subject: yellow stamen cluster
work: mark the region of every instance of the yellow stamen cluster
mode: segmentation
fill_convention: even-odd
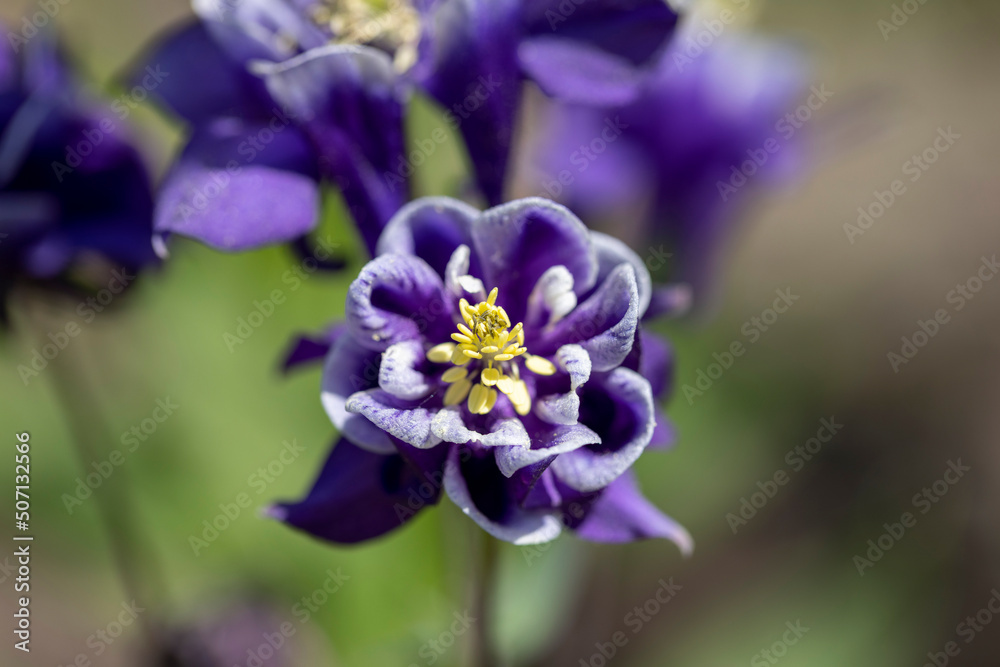
[[[499,290],[495,287],[484,302],[471,306],[466,299],[460,299],[460,309],[464,322],[457,324],[459,332],[451,334],[453,341],[434,346],[426,354],[431,362],[455,364],[441,376],[443,381],[451,385],[445,393],[444,404],[448,406],[458,404],[467,399],[470,412],[477,414],[487,414],[494,406],[498,396],[497,389],[507,396],[518,414],[525,415],[530,411],[531,401],[526,384],[520,377],[520,368],[515,359],[524,356],[526,368],[537,374],[552,375],[556,367],[547,359],[526,354],[522,323],[511,326],[511,321],[502,307],[495,305]],[[473,360],[472,371],[468,368]]]
[[[371,0],[322,0],[321,4],[314,6],[312,10],[312,18],[318,25],[329,28],[333,35],[335,43],[353,45],[378,44],[393,49],[395,69],[405,72],[416,60],[418,43],[420,36],[420,17],[409,0],[384,0],[380,2]]]

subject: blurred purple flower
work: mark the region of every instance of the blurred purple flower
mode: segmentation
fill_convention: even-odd
[[[664,0],[431,0],[425,3],[425,31],[412,77],[445,107],[465,138],[479,185],[489,205],[501,204],[517,113],[520,106],[523,79],[535,82],[547,95],[572,103],[607,106],[625,104],[639,93],[644,79],[668,43],[677,22],[677,15]]]
[[[54,33],[42,32],[20,45],[20,53],[14,52],[15,41],[0,48],[0,305],[6,292],[19,280],[48,281],[60,278],[84,258],[99,258],[133,271],[156,260],[152,245],[152,203],[148,173],[120,118],[108,107],[89,97],[68,67],[57,46]]]
[[[367,246],[372,251],[382,227],[409,197],[406,179],[389,182],[382,175],[395,167],[404,154],[402,120],[408,92],[405,82],[397,76],[390,57],[382,50],[364,46],[327,44],[331,37],[290,3],[277,0],[249,0],[245,2],[198,0],[194,5],[202,20],[178,29],[143,56],[134,76],[138,82],[151,69],[165,73],[165,80],[151,93],[191,126],[190,138],[160,191],[156,212],[156,231],[186,235],[223,250],[236,251],[299,239],[317,226],[320,208],[321,178],[338,186]]]
[[[671,358],[665,343],[640,331],[640,322],[651,300],[651,282],[642,261],[620,241],[589,230],[566,208],[544,199],[525,199],[481,212],[452,199],[432,198],[412,202],[391,220],[378,243],[378,256],[365,267],[348,291],[346,322],[311,342],[315,346],[330,345],[323,378],[322,401],[341,436],[310,492],[303,501],[273,506],[269,514],[301,530],[334,542],[353,543],[382,535],[438,501],[441,491],[490,534],[521,545],[553,540],[565,526],[589,540],[615,542],[654,537],[670,538],[688,553],[692,544],[685,530],[641,497],[630,468],[647,447],[668,445],[672,434],[657,414],[654,398],[666,392]]]
[[[629,104],[598,109],[571,105],[553,105],[541,130],[534,160],[559,198],[593,225],[612,220],[618,230],[622,217],[643,220],[641,229],[623,230],[636,244],[667,243],[673,257],[654,266],[672,269],[653,276],[656,281],[683,280],[700,287],[714,274],[715,254],[753,190],[788,179],[802,165],[797,130],[780,122],[803,90],[804,73],[800,55],[790,48],[740,37],[724,37],[693,58],[685,53],[680,36],[661,59],[656,74],[643,81],[641,94]]]

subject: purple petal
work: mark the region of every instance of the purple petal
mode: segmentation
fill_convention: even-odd
[[[481,432],[468,428],[463,419],[461,408],[455,406],[439,410],[432,420],[431,429],[435,436],[446,442],[457,444],[466,444],[472,441],[483,447],[497,447],[527,449],[532,442],[520,419],[514,418],[493,419],[487,431]]]
[[[283,357],[282,366],[283,372],[287,373],[302,366],[311,364],[325,358],[328,354],[339,337],[348,331],[342,323],[330,327],[318,334],[305,334],[295,337],[292,341],[288,350]]]
[[[518,50],[519,61],[527,76],[534,80],[546,94],[566,102],[606,107],[626,104],[635,98],[641,90],[643,81],[642,72],[633,67],[628,61],[583,43],[556,37],[538,37],[523,41]]]
[[[687,313],[691,307],[693,299],[693,295],[691,287],[687,285],[668,285],[660,286],[653,290],[650,306],[643,319],[650,320],[660,317],[679,317]]]
[[[319,205],[319,192],[315,170],[315,158],[308,143],[295,127],[275,121],[266,124],[246,122],[230,119],[199,128],[163,186],[156,212],[156,230],[190,236],[220,250],[236,251],[289,241],[309,232],[316,224]]]
[[[452,311],[452,300],[445,295],[442,280],[427,263],[417,257],[400,255],[381,255],[367,264],[349,288],[346,306],[346,320],[355,339],[370,350],[383,351],[394,343],[426,338],[435,344],[447,340],[453,328]]]
[[[600,286],[589,298],[542,336],[536,345],[539,353],[544,354],[557,344],[577,343],[588,352],[594,370],[601,372],[610,370],[620,365],[632,349],[638,322],[639,297],[634,268],[628,264],[622,264],[615,268]]]
[[[511,477],[520,470],[540,462],[552,459],[559,455],[574,451],[586,446],[600,444],[601,437],[589,428],[580,424],[556,426],[547,431],[535,432],[531,442],[531,448],[521,447],[501,447],[496,450],[496,465],[506,477]]]
[[[481,214],[478,210],[460,201],[445,197],[424,197],[416,200],[401,208],[385,227],[377,245],[376,254],[390,254],[415,255],[425,260],[440,276],[444,277],[447,265],[454,251],[461,245],[472,246],[471,228],[474,220]],[[473,266],[469,269],[478,273],[478,268]]]
[[[380,354],[362,347],[346,332],[337,337],[326,360],[323,373],[321,400],[332,422],[342,435],[356,445],[375,453],[386,454],[397,451],[386,433],[363,416],[349,412],[346,407],[347,399],[359,391],[375,388],[379,377]]]
[[[520,14],[522,0],[457,0],[438,3],[426,22],[419,51],[420,58],[410,75],[443,106],[450,122],[458,126],[465,140],[480,188],[490,206],[502,203],[510,151],[514,140],[514,124],[521,97],[522,83],[516,56],[516,46],[521,33]]]
[[[353,394],[346,402],[346,411],[364,416],[376,426],[396,438],[414,447],[421,449],[431,448],[441,442],[431,433],[431,421],[434,414],[430,409],[423,407],[418,403],[398,398],[380,389],[373,389]]]
[[[299,51],[321,46],[328,40],[328,34],[312,21],[308,13],[307,4],[294,0],[194,0],[193,5],[196,12],[205,22],[213,35],[234,59],[244,62],[252,58],[263,58],[280,61],[292,56]]]
[[[591,232],[591,236],[597,257],[599,269],[596,284],[601,284],[618,265],[625,263],[632,265],[635,270],[639,300],[638,309],[638,314],[640,318],[644,316],[649,306],[653,291],[651,278],[647,266],[643,261],[628,245],[616,238],[599,232]]]
[[[577,389],[585,384],[589,378],[592,370],[590,358],[585,349],[577,345],[565,345],[556,352],[555,362],[561,370],[569,375],[570,381],[570,390],[563,394],[553,394],[540,397],[534,403],[534,412],[539,418],[548,423],[569,425],[577,423],[579,416],[580,400]]]
[[[518,507],[512,495],[510,482],[498,471],[491,455],[479,456],[469,449],[454,446],[445,465],[444,486],[446,494],[461,510],[487,532],[499,539],[519,545],[537,544],[553,540],[560,534],[562,527],[559,518],[550,512],[526,511]]]
[[[268,89],[302,125],[317,147],[322,171],[336,182],[369,250],[373,254],[379,235],[388,221],[409,198],[408,179],[399,172],[406,166],[403,130],[403,110],[408,101],[409,91],[396,74],[387,55],[373,48],[330,45],[315,49],[280,64],[259,63],[254,69],[265,77]]]
[[[609,543],[621,543],[644,539],[659,538],[669,539],[676,544],[684,556],[690,556],[693,550],[693,539],[682,526],[662,513],[641,494],[633,474],[627,472],[604,489],[583,520],[574,530],[579,537],[589,541]]]
[[[355,543],[381,536],[407,522],[421,509],[438,501],[439,492],[428,498],[419,494],[428,488],[423,477],[409,466],[399,454],[387,455],[375,454],[355,446],[342,438],[334,447],[312,488],[304,499],[296,503],[280,503],[268,510],[267,514],[313,536],[337,543]],[[413,503],[413,498],[418,498],[420,502]]]
[[[581,423],[589,427],[601,437],[601,444],[580,449],[561,455],[554,461],[551,467],[561,481],[574,489],[585,492],[601,489],[625,472],[639,457],[651,440],[655,425],[655,415],[652,394],[649,383],[639,374],[624,368],[619,368],[605,375],[594,377],[582,388]]]
[[[487,210],[476,222],[473,228],[473,247],[482,265],[484,282],[487,290],[498,287],[501,300],[512,321],[521,321],[526,313],[526,308],[532,289],[545,272],[553,266],[563,265],[573,277],[575,293],[583,294],[593,286],[597,272],[597,263],[588,230],[579,219],[563,206],[542,198],[526,198]]]
[[[144,86],[153,97],[190,123],[197,124],[222,116],[265,117],[273,103],[262,80],[248,72],[242,61],[236,60],[221,48],[204,24],[200,21],[186,24],[160,40],[142,56],[129,77],[130,84]]]
[[[654,398],[659,399],[664,398],[670,387],[670,382],[673,371],[673,353],[666,341],[654,334],[641,330],[640,335],[641,354],[639,371],[642,376],[648,380],[651,386]]]
[[[418,400],[427,396],[432,390],[425,375],[419,370],[426,363],[424,348],[419,342],[411,340],[396,343],[387,348],[383,354],[379,371],[379,385],[381,389],[399,398],[407,400]]]

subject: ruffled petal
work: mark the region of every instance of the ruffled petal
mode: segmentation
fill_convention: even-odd
[[[393,344],[383,353],[379,372],[379,385],[381,389],[399,398],[407,400],[418,400],[427,396],[432,390],[426,378],[419,368],[423,366],[425,361],[425,355],[423,347],[419,342],[410,340]]]
[[[287,120],[276,117],[267,123],[245,122],[234,119],[220,121],[198,129],[164,184],[156,210],[155,227],[158,233],[171,232],[194,238],[220,250],[239,251],[292,240],[309,232],[316,224],[319,206],[319,190],[314,153],[303,135]]]
[[[649,307],[653,290],[651,277],[648,268],[641,258],[627,245],[619,239],[600,232],[591,232],[591,236],[598,262],[598,270],[597,285],[601,284],[618,265],[625,263],[630,264],[635,270],[638,295],[639,299],[638,308],[638,316],[642,319]]]
[[[536,437],[532,439],[532,444],[539,446],[530,448],[520,447],[501,447],[496,450],[496,463],[499,469],[506,477],[510,477],[520,470],[540,462],[552,459],[559,455],[574,451],[586,446],[600,444],[601,437],[589,428],[580,424],[555,426],[548,431],[536,433]]]
[[[561,533],[562,525],[558,517],[552,513],[537,511],[526,511],[518,507],[512,494],[509,481],[499,473],[491,455],[479,456],[469,448],[453,447],[445,466],[444,486],[446,494],[464,513],[494,537],[518,545],[538,544],[553,540]]]
[[[472,246],[471,229],[473,222],[480,214],[478,210],[460,201],[446,197],[424,197],[407,204],[396,213],[385,227],[376,247],[376,254],[389,254],[414,255],[423,259],[443,278],[450,258],[460,245]],[[478,267],[470,266],[470,271],[479,271]]]
[[[684,556],[689,556],[693,551],[693,541],[689,533],[678,523],[661,512],[641,494],[633,473],[629,472],[620,477],[603,490],[582,521],[573,529],[578,536],[589,541],[609,543],[621,543],[644,539],[661,538],[670,540],[676,544]]]
[[[433,411],[413,402],[398,398],[380,389],[373,389],[356,393],[347,399],[346,411],[362,415],[379,428],[409,445],[421,449],[431,448],[441,441],[431,433],[431,420],[434,415]]]
[[[397,451],[386,433],[362,415],[349,412],[346,407],[347,399],[356,393],[377,387],[380,363],[380,354],[360,346],[347,332],[341,332],[337,337],[325,362],[322,380],[321,401],[335,427],[339,430],[342,436],[350,440],[353,444],[375,453],[388,454]]]
[[[571,344],[562,346],[557,352],[555,361],[558,367],[570,377],[570,390],[562,394],[552,394],[540,397],[534,402],[534,412],[539,418],[548,423],[569,425],[577,423],[579,416],[580,400],[577,389],[585,384],[589,378],[592,370],[592,366],[589,355],[583,347]]]
[[[437,502],[440,491],[427,484],[422,476],[410,467],[399,454],[378,455],[357,447],[344,438],[335,445],[313,486],[304,499],[295,503],[279,503],[267,510],[266,514],[316,537],[338,543],[355,543],[381,536],[406,523],[422,509]],[[420,502],[411,502],[416,497]]]
[[[435,436],[446,442],[458,444],[477,443],[484,447],[500,447],[518,449],[527,449],[532,442],[520,419],[512,418],[493,419],[488,432],[481,433],[469,428],[463,420],[461,408],[455,406],[440,410],[433,418],[431,428]]]
[[[577,294],[585,294],[594,284],[597,273],[597,263],[589,233],[583,223],[565,207],[542,198],[526,198],[487,210],[476,221],[473,227],[473,247],[482,264],[484,282],[489,290],[498,286],[501,299],[512,321],[522,321],[526,313],[526,307],[531,291],[542,276],[553,266],[562,265],[569,271]]]
[[[347,291],[346,320],[356,340],[369,349],[383,351],[394,343],[425,338],[435,343],[447,340],[452,330],[452,300],[445,295],[442,280],[424,261],[416,257],[399,255],[381,255],[367,264]]]
[[[576,342],[588,352],[594,371],[607,371],[621,365],[632,349],[638,322],[639,297],[634,268],[629,264],[621,264],[615,268],[595,292],[591,296],[551,329],[544,332],[535,346],[543,354],[557,345]]]
[[[581,422],[600,435],[601,445],[583,448],[560,455],[550,466],[561,481],[573,489],[585,492],[600,490],[625,472],[640,456],[651,440],[655,425],[654,405],[650,385],[641,375],[625,368],[618,368],[608,374],[591,378],[582,390]]]

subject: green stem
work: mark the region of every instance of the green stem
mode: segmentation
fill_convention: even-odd
[[[475,558],[477,565],[472,568],[472,577],[470,582],[471,596],[471,615],[475,620],[472,641],[472,659],[471,664],[475,667],[497,667],[498,662],[491,640],[491,630],[495,605],[495,594],[498,572],[499,542],[477,525],[473,524],[473,528],[478,535]]]

